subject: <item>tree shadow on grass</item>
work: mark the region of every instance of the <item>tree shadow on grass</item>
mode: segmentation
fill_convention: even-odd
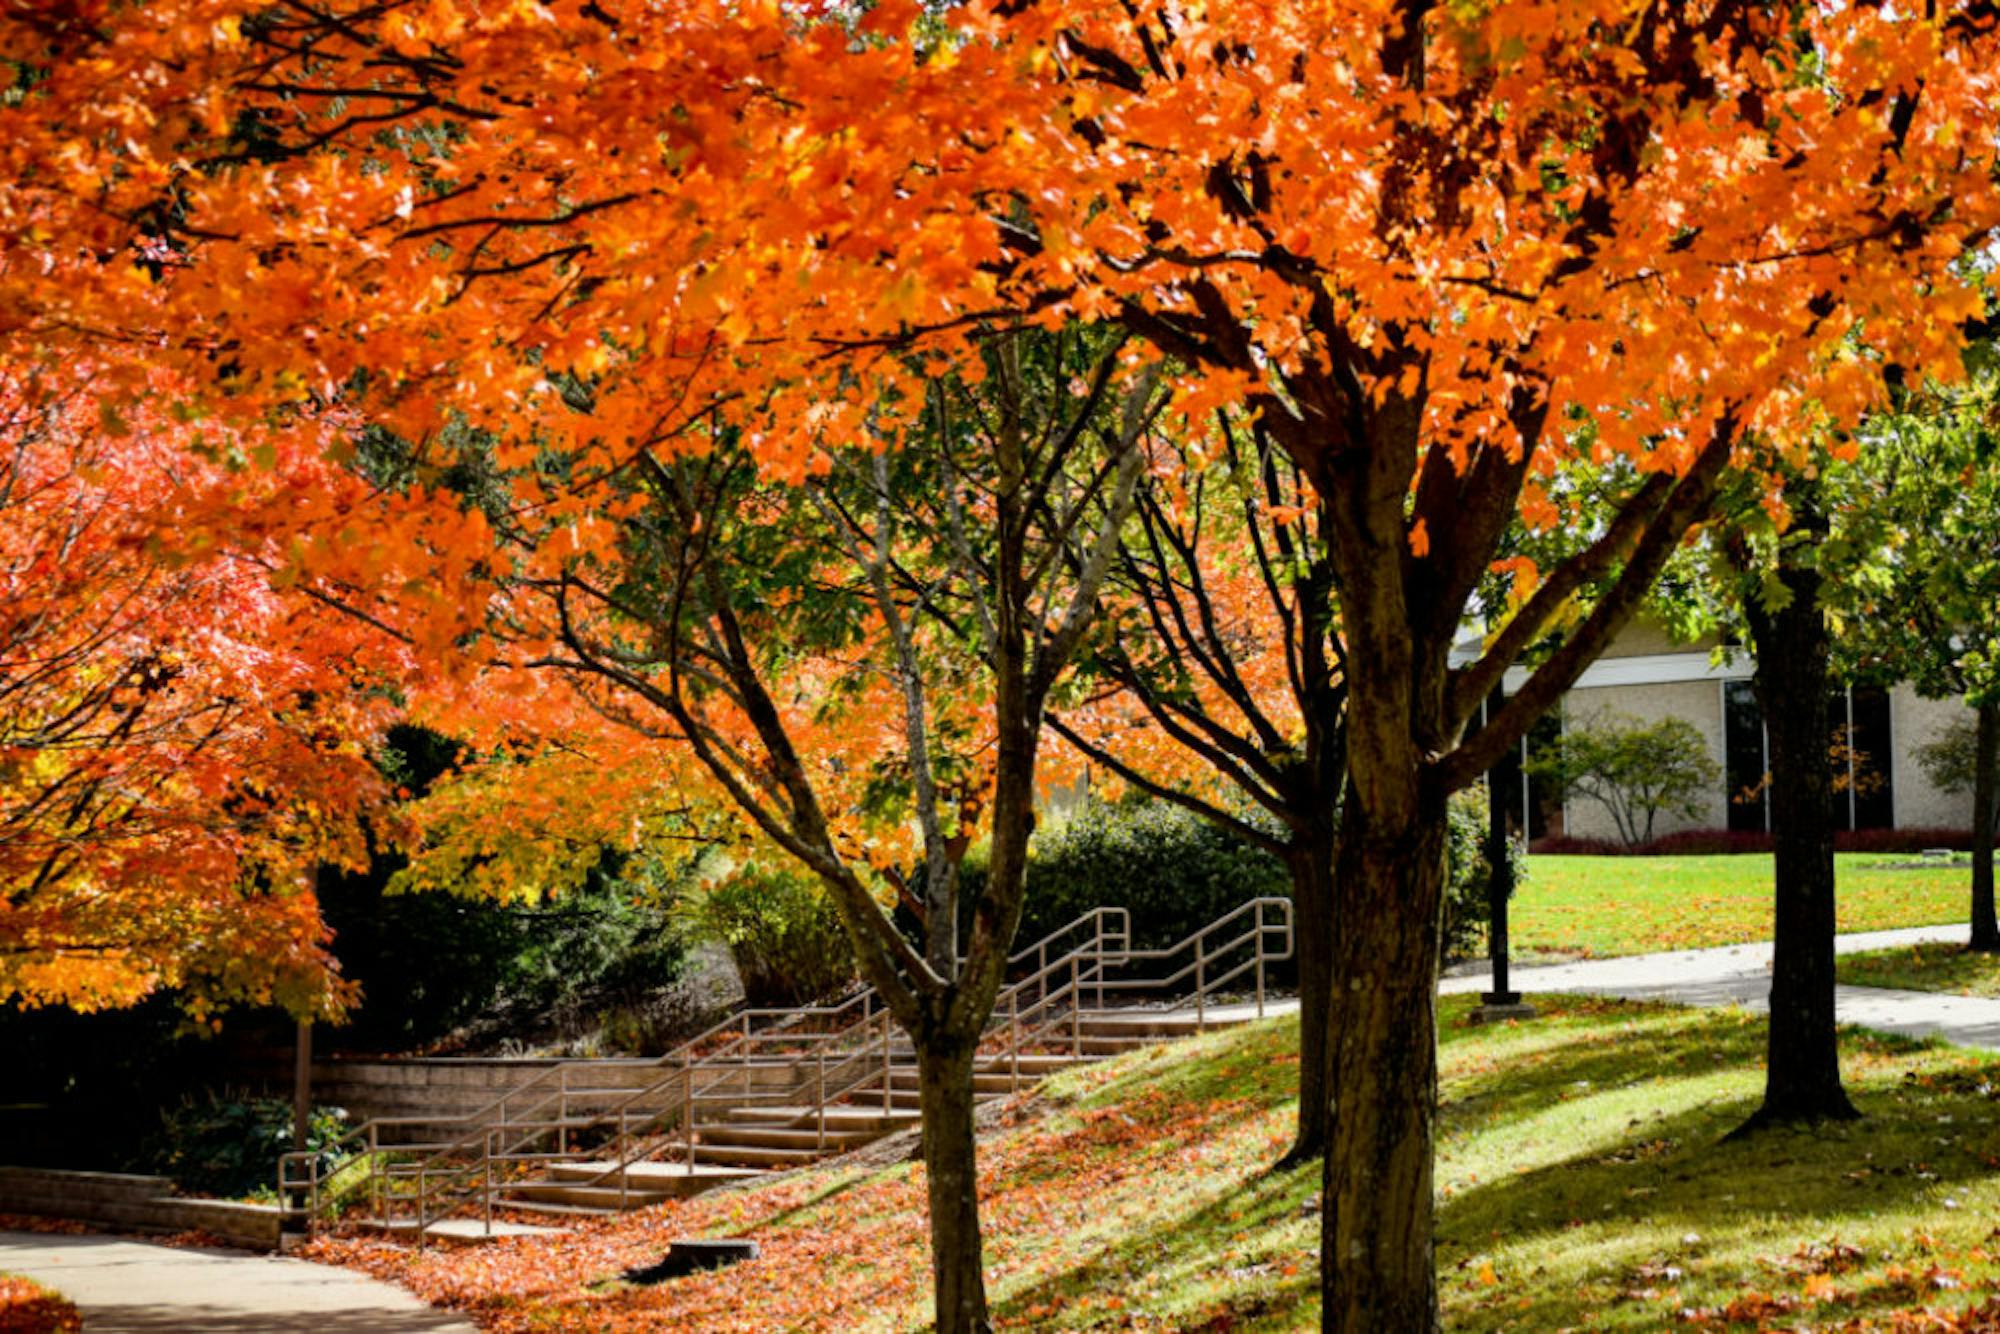
[[[1154,1216],[1146,1227],[1126,1233],[1070,1269],[1006,1295],[994,1308],[1002,1319],[1026,1319],[1038,1312],[1060,1310],[1084,1298],[1125,1288],[1140,1272],[1166,1290],[1200,1282],[1202,1275],[1233,1276],[1236,1289],[1191,1310],[1182,1304],[1155,1310],[1142,1301],[1128,1302],[1127,1314],[1154,1314],[1174,1319],[1176,1330],[1294,1328],[1305,1307],[1317,1302],[1317,1266],[1291,1255],[1298,1247],[1286,1244],[1284,1254],[1274,1249],[1287,1225],[1302,1219],[1302,1207],[1317,1196],[1320,1168],[1315,1162],[1286,1173],[1266,1173],[1249,1177],[1239,1187],[1188,1211]],[[1271,1234],[1274,1250],[1243,1256],[1227,1267],[1220,1258],[1236,1237]],[[1316,1229],[1305,1244],[1317,1250]]]
[[[1661,1277],[1670,1265],[1722,1290],[1798,1286],[1805,1272],[1786,1267],[1796,1246],[1869,1229],[1877,1212],[1908,1208],[1933,1193],[1992,1178],[2000,1158],[1993,1094],[2000,1076],[1963,1071],[1903,1079],[1894,1085],[1861,1080],[1857,1100],[1867,1120],[1802,1128],[1775,1128],[1736,1141],[1723,1139],[1757,1105],[1756,1093],[1714,1098],[1675,1115],[1629,1124],[1626,1131],[1564,1160],[1480,1184],[1440,1204],[1438,1268],[1447,1287],[1480,1256],[1508,1252],[1527,1263],[1571,1252],[1590,1256],[1586,1272],[1559,1280],[1540,1272],[1509,1274],[1487,1294],[1477,1280],[1460,1279],[1456,1325],[1537,1329],[1604,1323],[1604,1307],[1638,1291],[1669,1286]],[[1533,1115],[1573,1081],[1613,1082],[1621,1064],[1593,1042],[1554,1056],[1513,1085],[1489,1090],[1459,1115]],[[1716,1039],[1723,1070],[1762,1057],[1763,1023],[1736,1026],[1690,1021],[1680,1040]],[[1858,1295],[1854,1306],[1911,1304],[1911,1291],[1880,1283]],[[1659,1059],[1670,1038],[1647,1033],[1625,1054],[1642,1069]],[[1921,1045],[1853,1033],[1847,1045],[1905,1054]],[[1677,1100],[1669,1074],[1652,1076],[1665,1100]],[[1583,1094],[1576,1114],[1588,1119],[1590,1094]]]

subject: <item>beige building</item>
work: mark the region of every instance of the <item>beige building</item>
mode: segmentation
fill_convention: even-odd
[[[1723,778],[1693,818],[1663,813],[1654,830],[1657,836],[1689,829],[1759,831],[1767,828],[1766,802],[1730,799],[1757,785],[1767,771],[1761,715],[1750,686],[1753,665],[1746,649],[1717,653],[1717,640],[1678,645],[1657,624],[1641,621],[1628,628],[1567,694],[1557,716],[1544,719],[1537,732],[1542,737],[1585,718],[1622,716],[1648,723],[1670,715],[1684,719],[1699,729]],[[1840,828],[1970,828],[1971,795],[1938,791],[1915,758],[1918,749],[1970,712],[1961,702],[1925,700],[1906,684],[1844,689],[1834,704],[1835,726],[1845,724],[1864,777],[1841,795]],[[1520,802],[1532,837],[1556,833],[1615,841],[1618,831],[1600,805],[1577,797],[1559,805],[1503,776],[1503,789]],[[1507,674],[1506,689],[1517,689],[1527,674],[1518,668]]]

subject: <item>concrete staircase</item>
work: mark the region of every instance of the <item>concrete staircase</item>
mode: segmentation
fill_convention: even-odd
[[[862,992],[835,1006],[743,1011],[660,1059],[647,1063],[568,1061],[542,1070],[487,1106],[450,1118],[371,1119],[345,1139],[346,1165],[325,1182],[312,1155],[285,1155],[278,1187],[308,1229],[339,1216],[387,1231],[416,1237],[491,1235],[515,1213],[559,1220],[652,1205],[844,1154],[918,1122],[918,1074],[913,1050],[873,992]],[[1010,1096],[1059,1071],[1158,1042],[1260,1017],[1266,1009],[1266,967],[1292,955],[1291,905],[1286,899],[1255,899],[1168,949],[1134,949],[1124,909],[1098,909],[1015,954],[982,1042],[973,1088],[981,1102]]]
[[[820,1162],[866,1146],[890,1134],[919,1126],[918,1075],[912,1050],[902,1043],[893,1049],[886,1098],[880,1090],[851,1096],[854,1101],[820,1110],[809,1106],[729,1106],[699,1121],[691,1150],[679,1162],[586,1160],[552,1164],[547,1175],[504,1187],[495,1197],[495,1207],[526,1215],[598,1215],[640,1208]],[[1204,1016],[1145,1007],[1078,1017],[1079,1050],[1069,1053],[1005,1054],[987,1058],[974,1071],[974,1091],[979,1104],[1003,1099],[1062,1070],[1106,1059],[1145,1046],[1255,1020],[1255,1007],[1235,1007]]]

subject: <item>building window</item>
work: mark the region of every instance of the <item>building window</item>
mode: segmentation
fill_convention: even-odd
[[[1562,803],[1551,791],[1545,778],[1525,773],[1524,762],[1563,734],[1561,703],[1537,720],[1514,750],[1495,764],[1493,771],[1494,794],[1506,810],[1510,829],[1532,841],[1563,832]],[[1473,731],[1484,723],[1486,708],[1497,707],[1499,698],[1488,704],[1473,721]]]
[[[1765,777],[1769,769],[1763,723],[1752,686],[1748,681],[1727,681],[1723,684],[1725,731],[1725,771],[1728,829],[1733,832],[1766,832],[1769,827]]]
[[[1847,752],[1852,765],[1847,793],[1850,816],[1850,829],[1886,829],[1894,826],[1891,774],[1892,763],[1889,692],[1879,686],[1856,687],[1847,694],[1848,713]]]
[[[1836,766],[1832,818],[1836,830],[1891,828],[1894,823],[1891,772],[1891,736],[1888,691],[1878,686],[1836,690],[1828,705],[1833,733],[1829,740]],[[1768,789],[1769,757],[1766,733],[1752,686],[1746,681],[1724,682],[1725,768],[1728,797],[1728,829],[1740,832],[1763,832],[1769,829]]]

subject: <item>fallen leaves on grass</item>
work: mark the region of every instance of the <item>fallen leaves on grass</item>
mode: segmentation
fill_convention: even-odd
[[[720,1191],[577,1227],[559,1236],[503,1239],[487,1245],[417,1253],[398,1243],[358,1237],[321,1238],[302,1253],[400,1283],[433,1304],[468,1310],[493,1330],[852,1331],[875,1321],[899,1328],[922,1322],[928,1311],[930,1275],[923,1168],[911,1165],[872,1171],[857,1167],[775,1180],[756,1189]],[[1186,1327],[1127,1306],[1135,1297],[1113,1291],[1056,1291],[1066,1268],[1111,1242],[1091,1239],[1117,1219],[1155,1207],[1162,1190],[1219,1193],[1268,1162],[1275,1111],[1269,1099],[1179,1096],[1157,1087],[1138,1087],[1108,1105],[1058,1107],[981,1146],[980,1183],[990,1281],[1048,1293],[995,1323],[1033,1328],[1053,1310],[1133,1329]],[[762,1249],[758,1260],[644,1289],[615,1281],[623,1270],[656,1261],[674,1238],[754,1236]],[[1290,1282],[1300,1273],[1297,1263],[1248,1255],[1235,1267],[1272,1283]],[[1015,1244],[1023,1237],[1063,1237],[1068,1249]]]

